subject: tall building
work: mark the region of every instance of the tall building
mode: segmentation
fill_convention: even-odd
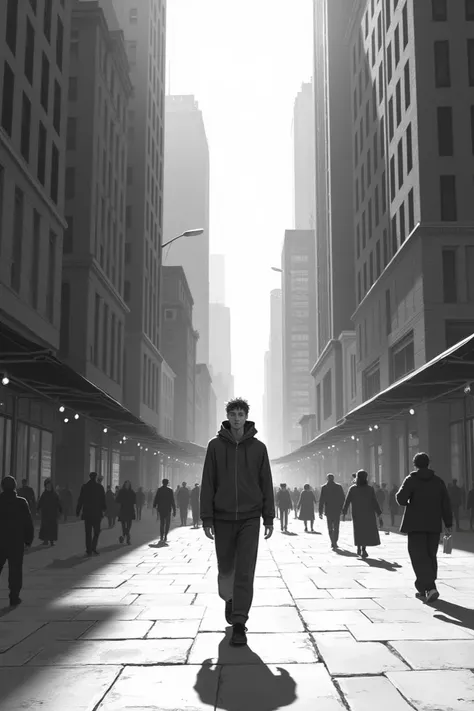
[[[125,211],[126,230],[124,298],[129,310],[126,320],[125,359],[125,403],[134,414],[158,429],[160,425],[159,405],[162,356],[160,352],[161,302],[161,255],[163,198],[165,57],[166,17],[166,0],[152,0],[145,2],[134,0],[113,0],[120,27],[124,32],[133,88],[127,116],[128,128],[127,197]]]
[[[303,83],[301,89],[296,98],[294,108],[293,129],[294,151],[294,229],[315,229],[315,153],[314,106],[313,87],[312,83]]]
[[[162,350],[165,360],[176,376],[174,383],[174,436],[177,440],[194,442],[196,433],[195,422],[195,391],[196,369],[196,351],[198,335],[193,326],[193,298],[183,268],[175,266],[171,267],[163,267],[162,340]]]
[[[211,438],[215,436],[216,432],[216,396],[213,387],[213,382],[209,368],[206,364],[196,364],[195,413],[196,413],[195,424],[195,442],[202,446],[206,446]]]
[[[214,389],[216,395],[218,420],[224,419],[225,411],[225,403],[233,396],[234,382],[232,374],[231,351],[231,315],[230,308],[220,303],[211,303],[209,307],[210,321],[210,347],[209,358]]]
[[[310,372],[316,356],[316,318],[315,307],[316,301],[315,258],[315,238],[313,230],[286,230],[285,234],[282,257],[283,281],[282,297],[283,331],[282,335],[283,351],[283,441],[285,449],[296,449],[301,443],[301,431],[298,423],[301,417],[312,412],[314,407],[313,384]]]
[[[269,348],[265,355],[264,416],[264,427],[265,439],[271,458],[280,457],[284,452],[283,431],[283,370],[282,321],[283,317],[282,310],[282,289],[273,289],[270,295],[270,325]],[[310,365],[308,362],[308,370]]]
[[[180,239],[165,249],[163,257],[165,265],[179,265],[184,268],[194,300],[194,324],[199,334],[197,358],[199,362],[209,364],[209,149],[202,114],[193,96],[166,96],[165,156],[165,177],[164,233],[166,242],[188,229],[203,228],[205,232],[200,236]]]
[[[226,302],[226,270],[225,255],[215,254],[210,254],[210,303],[225,304]]]
[[[7,354],[16,335],[29,341],[35,351],[55,352],[59,346],[62,251],[64,228],[64,178],[69,60],[67,49],[69,41],[71,5],[57,0],[38,3],[4,0],[0,5],[0,356]],[[20,479],[27,478],[36,492],[41,491],[44,479],[51,475],[55,424],[53,407],[47,400],[37,396],[16,398],[14,390],[0,387],[0,477],[12,473]],[[22,349],[13,345],[13,350],[17,353]],[[10,342],[8,333],[14,334]]]
[[[119,30],[110,30],[99,2],[76,2],[72,9],[66,150],[65,213],[68,226],[63,240],[63,259],[60,355],[69,365],[118,401],[123,402],[123,363],[125,322],[128,310],[123,298],[127,142],[126,118],[131,86],[123,36]],[[81,419],[74,428],[66,429],[57,450],[58,470],[68,470],[69,483],[82,484],[85,471],[92,469],[102,473],[107,482],[108,460],[120,460],[119,446],[110,450],[103,441],[103,432],[99,421]]]

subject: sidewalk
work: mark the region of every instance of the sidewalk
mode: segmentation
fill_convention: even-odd
[[[23,604],[14,611],[2,610],[0,620],[0,710],[63,711],[191,710],[268,711],[285,708],[295,711],[413,711],[467,711],[474,707],[474,554],[455,551],[451,557],[440,554],[439,590],[443,598],[430,608],[414,598],[413,577],[406,551],[406,539],[396,534],[382,535],[382,546],[368,550],[374,557],[362,562],[354,554],[351,522],[342,524],[339,553],[331,552],[324,522],[317,521],[317,534],[303,534],[301,522],[290,520],[290,535],[281,534],[277,527],[270,542],[261,541],[254,602],[249,624],[249,647],[235,649],[229,646],[222,604],[216,594],[216,574],[213,545],[200,531],[177,527],[171,532],[169,547],[156,547],[157,521],[148,511],[141,522],[134,522],[131,547],[118,545],[118,528],[101,533],[99,558],[83,558],[83,526],[73,525],[60,529],[61,539],[55,548],[38,550],[27,555]],[[0,606],[6,605],[6,574],[0,580]]]

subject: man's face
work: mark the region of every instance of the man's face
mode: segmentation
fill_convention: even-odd
[[[232,410],[227,413],[228,419],[230,423],[231,428],[237,430],[243,428],[244,425],[247,419],[247,415],[242,408]]]

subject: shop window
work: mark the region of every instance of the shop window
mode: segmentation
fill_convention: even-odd
[[[390,350],[390,360],[391,382],[395,382],[414,370],[415,366],[414,359],[414,342],[413,331],[411,331],[393,346]]]

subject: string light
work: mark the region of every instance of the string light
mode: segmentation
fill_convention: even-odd
[[[107,427],[104,427],[103,429],[103,433],[107,433],[108,431]]]
[[[62,413],[64,413],[65,409],[65,407],[64,406],[60,406],[59,408],[59,412]]]
[[[67,418],[64,418],[64,422],[67,423],[69,422],[69,418],[65,417]]]
[[[3,386],[7,386],[8,385],[10,381],[8,377],[9,376],[4,375],[2,378],[2,384]]]
[[[409,411],[409,414],[413,416],[414,414],[415,416],[415,411],[412,407]]]
[[[79,418],[79,414],[76,413],[74,417],[75,420],[78,420]]]

